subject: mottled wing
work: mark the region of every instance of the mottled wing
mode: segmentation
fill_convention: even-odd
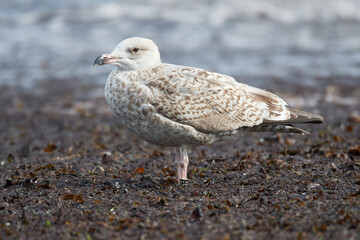
[[[260,124],[266,119],[270,119],[275,120],[281,118],[284,120],[289,118],[290,113],[286,109],[285,103],[275,95],[265,91],[242,84],[237,83],[234,79],[228,76],[216,73],[206,71],[202,69],[178,66],[168,64],[164,64],[163,71],[158,72],[157,78],[153,79],[147,83],[148,87],[152,89],[153,95],[152,103],[155,107],[158,113],[176,122],[192,126],[199,131],[204,132],[218,132],[229,131],[244,127],[252,127]]]

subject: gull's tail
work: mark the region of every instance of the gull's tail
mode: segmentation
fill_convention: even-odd
[[[293,124],[301,124],[305,123],[316,124],[320,124],[324,122],[324,117],[320,116],[320,115],[290,108],[287,107],[291,114],[288,120],[280,120],[275,121],[271,120],[266,120],[261,124],[248,129],[246,130],[253,132],[278,132],[291,133],[310,134],[310,133],[300,128],[293,126]]]
[[[290,119],[287,120],[283,122],[285,122],[293,124],[310,123],[315,124],[320,124],[324,122],[324,117],[320,116],[320,115],[303,111],[287,107],[288,110],[290,111],[291,115]]]

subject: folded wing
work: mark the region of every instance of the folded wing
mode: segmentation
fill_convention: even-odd
[[[229,76],[206,71],[202,69],[178,66],[176,65],[164,64],[163,71],[160,72],[157,78],[149,80],[146,84],[153,91],[153,98],[152,103],[158,113],[171,120],[179,123],[189,125],[202,132],[213,133],[235,130],[241,128],[250,128],[264,124],[269,125],[299,123],[294,120],[304,116],[300,111],[288,108],[283,100],[270,92],[239,83]],[[258,126],[253,129],[260,129]]]

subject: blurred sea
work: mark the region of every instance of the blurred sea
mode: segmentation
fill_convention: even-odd
[[[260,82],[269,79],[280,79],[286,82],[296,82],[310,86],[330,78],[348,79],[353,83],[360,80],[360,0],[229,0],[219,1],[211,0],[195,1],[185,0],[179,1],[157,0],[119,1],[101,0],[54,1],[44,0],[13,0],[0,2],[0,86],[9,85],[19,85],[30,89],[40,82],[55,79],[85,79],[102,86],[112,67],[95,68],[91,65],[97,56],[110,51],[123,39],[134,36],[146,37],[155,41],[159,47],[163,62],[198,67],[231,75],[243,82]]]

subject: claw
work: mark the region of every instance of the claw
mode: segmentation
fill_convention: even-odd
[[[180,184],[183,185],[187,185],[188,181],[187,179],[180,179]]]

